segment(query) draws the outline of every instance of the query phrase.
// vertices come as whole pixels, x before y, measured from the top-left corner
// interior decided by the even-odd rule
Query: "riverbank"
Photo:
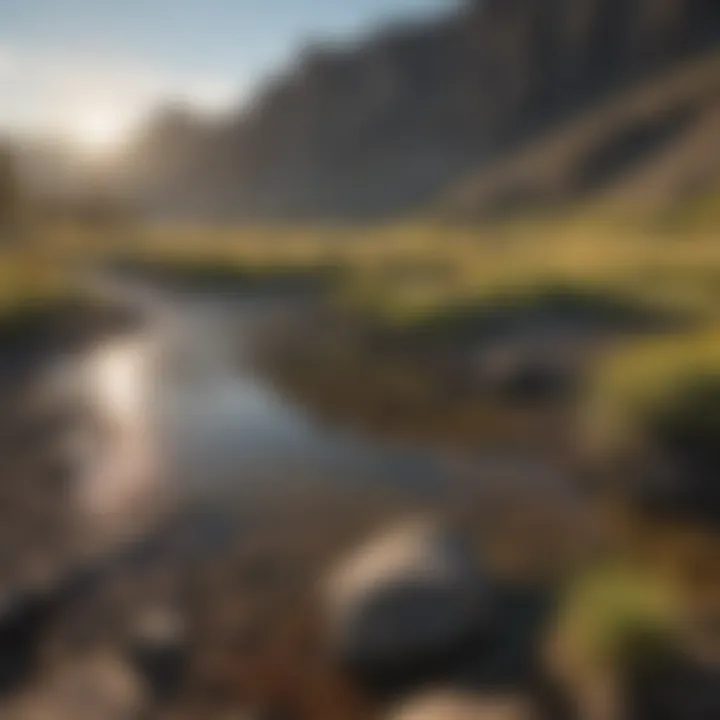
[[[0,391],[3,407],[0,423],[0,456],[4,470],[2,485],[2,529],[5,552],[0,573],[0,593],[7,598],[35,592],[54,584],[92,552],[83,546],[87,539],[80,537],[80,526],[88,520],[78,516],[72,488],[85,473],[85,463],[92,461],[80,440],[97,433],[99,443],[103,442],[98,419],[84,401],[82,392],[70,387],[63,376],[102,343],[136,333],[140,321],[133,313],[124,308],[65,298],[59,301],[22,306],[0,324]]]
[[[438,655],[432,681],[471,683],[483,702],[498,689],[524,700],[537,689],[524,673],[540,653],[566,591],[617,557],[649,570],[649,582],[600,577],[578,601],[568,592],[571,622],[565,667],[606,659],[597,632],[619,645],[638,628],[665,643],[665,616],[655,616],[656,576],[677,573],[675,584],[696,593],[693,621],[701,633],[712,626],[716,533],[684,518],[659,527],[600,502],[599,482],[587,484],[584,469],[614,480],[623,499],[637,477],[657,486],[655,454],[617,458],[613,445],[589,454],[584,398],[601,387],[612,427],[632,436],[667,431],[676,440],[718,437],[704,400],[714,401],[717,360],[712,335],[717,319],[718,250],[711,238],[637,237],[578,237],[569,230],[486,235],[457,230],[384,229],[295,234],[222,231],[146,236],[99,252],[93,261],[120,274],[128,296],[147,287],[140,304],[156,301],[168,323],[160,333],[178,358],[166,368],[163,387],[146,388],[154,409],[171,422],[164,439],[175,482],[193,481],[190,504],[153,539],[72,597],[39,635],[41,661],[22,700],[57,705],[77,669],[109,656],[141,696],[141,711],[162,718],[216,718],[238,713],[317,720],[386,718],[392,697],[377,697],[328,651],[327,622],[319,592],[329,570],[382,528],[419,514],[436,517],[459,532],[482,569],[496,606],[507,607],[490,634]],[[67,415],[28,430],[25,444],[18,442],[16,417],[8,413],[7,457],[19,462],[7,475],[13,517],[59,552],[68,533],[64,487],[76,468],[46,467],[43,440],[68,427]],[[123,333],[124,321],[64,302],[41,312],[18,303],[15,359],[8,353],[6,390],[22,400],[51,359]],[[704,493],[697,464],[685,464],[687,445],[673,445],[681,485]],[[35,573],[35,558],[16,552],[12,560],[25,576]],[[505,685],[487,671],[501,667],[518,673]],[[587,678],[573,678],[563,692],[571,696]],[[716,469],[716,455],[703,455],[704,469]],[[26,515],[28,497],[42,510]],[[19,534],[7,547],[26,547]],[[608,668],[592,667],[593,681]],[[650,435],[656,446],[668,438]]]

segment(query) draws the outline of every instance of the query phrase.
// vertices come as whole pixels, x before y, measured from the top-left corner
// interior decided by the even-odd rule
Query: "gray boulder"
[[[129,651],[133,666],[155,698],[162,701],[172,699],[180,689],[185,678],[189,659],[189,637],[185,620],[181,614],[171,608],[158,607],[147,609],[138,615],[132,629]]]
[[[11,720],[139,720],[145,716],[150,706],[143,683],[127,664],[112,654],[99,653],[67,664],[40,682],[29,687],[26,693],[10,706],[1,708],[2,717]]]
[[[412,699],[390,713],[388,720],[531,720],[534,716],[529,703],[521,697],[511,696],[486,696],[466,694],[454,691],[434,691]]]
[[[371,541],[343,561],[330,575],[325,587],[330,647],[341,661],[380,669],[399,668],[435,658],[439,659],[460,646],[481,628],[487,616],[489,598],[487,586],[470,550],[460,539],[437,522],[425,520],[415,520],[399,526]]]

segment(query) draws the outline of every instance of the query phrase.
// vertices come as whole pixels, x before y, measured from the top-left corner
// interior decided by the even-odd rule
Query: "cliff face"
[[[175,138],[175,149],[168,148],[166,129],[147,141],[132,175],[151,207],[236,218],[361,218],[397,215],[423,208],[467,175],[487,167],[626,89],[639,87],[673,70],[678,63],[720,44],[720,4],[715,0],[487,0],[468,3],[463,9],[439,21],[388,29],[350,47],[314,50],[304,54],[285,76],[273,80],[245,111],[216,128],[186,126]]]

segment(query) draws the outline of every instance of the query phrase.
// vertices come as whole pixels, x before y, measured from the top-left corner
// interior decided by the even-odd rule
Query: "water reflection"
[[[152,351],[150,340],[145,336],[141,335],[127,340],[115,341],[102,346],[85,358],[82,369],[84,378],[96,409],[115,424],[128,429],[143,422],[147,412],[148,392],[151,379],[149,373],[150,356]]]
[[[81,373],[102,443],[96,445],[94,463],[87,464],[82,489],[85,509],[95,516],[113,513],[122,517],[128,509],[163,502],[212,502],[217,508],[240,500],[247,509],[260,497],[276,496],[280,503],[289,491],[310,493],[323,488],[335,491],[353,487],[399,490],[412,502],[464,495],[480,476],[484,493],[496,489],[516,496],[549,496],[548,487],[557,488],[558,476],[534,458],[487,452],[450,456],[430,447],[401,446],[358,436],[335,425],[326,424],[279,392],[263,369],[253,362],[255,345],[288,310],[288,299],[160,291],[142,296],[143,313],[150,320],[141,332],[98,346],[82,363]]]
[[[80,369],[82,387],[81,402],[89,408],[85,428],[95,445],[94,450],[86,459],[86,466],[80,477],[80,496],[83,508],[93,516],[104,516],[126,512],[157,491],[161,476],[152,411],[152,389],[154,385],[156,354],[157,347],[148,333],[139,332],[129,337],[117,339],[97,347],[83,359]]]
[[[231,679],[232,692],[257,693],[257,677],[276,677],[278,663],[304,671],[317,656],[323,630],[317,623],[316,589],[341,552],[383,525],[428,509],[470,531],[472,544],[497,545],[497,552],[486,554],[487,567],[541,567],[539,559],[556,557],[555,544],[568,545],[555,517],[541,518],[556,534],[535,528],[541,501],[561,512],[553,489],[558,478],[533,459],[487,452],[445,455],[430,447],[401,446],[357,435],[321,420],[277,389],[252,351],[283,310],[273,299],[168,293],[157,299],[147,294],[142,301],[145,323],[57,366],[55,390],[78,410],[65,428],[65,446],[76,465],[70,476],[80,506],[82,545],[91,548],[85,573],[60,591],[68,607],[53,621],[60,630],[56,651],[63,667],[70,667],[76,654],[112,647],[114,654],[153,683],[148,667],[137,659],[160,652],[172,663],[220,672],[219,692],[223,692],[224,668],[251,668],[247,680]],[[496,502],[492,488],[526,499],[533,514]],[[507,626],[516,634],[515,610],[509,605]],[[192,639],[193,663],[188,664],[185,630]],[[142,542],[115,543],[117,536]]]
[[[173,311],[164,315],[158,329],[163,348],[163,362],[156,378],[155,395],[160,442],[175,485],[190,493],[256,493],[265,489],[305,483],[395,482],[411,473],[418,490],[435,472],[431,457],[426,452],[421,463],[411,452],[383,451],[357,438],[320,423],[277,391],[270,378],[251,361],[258,332],[271,333],[274,322],[288,308],[273,298],[203,297],[188,296],[176,299]]]

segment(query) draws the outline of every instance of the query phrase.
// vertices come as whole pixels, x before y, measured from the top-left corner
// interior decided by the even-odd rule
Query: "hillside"
[[[705,154],[690,147],[693,122],[706,137],[713,133],[695,112],[709,111],[702,96],[713,91],[712,69],[698,69],[698,95],[685,101],[682,90],[653,90],[657,83],[685,84],[671,79],[681,65],[717,48],[720,41],[720,4],[715,0],[487,0],[469,3],[439,20],[389,28],[348,44],[307,50],[287,73],[273,79],[243,111],[212,127],[176,112],[165,114],[139,143],[124,173],[125,184],[147,212],[242,219],[363,219],[407,214],[428,206],[465,178],[476,175],[477,203],[471,191],[461,191],[463,211],[485,209],[494,204],[484,170],[499,167],[521,149],[556,132],[568,135],[560,144],[589,131],[572,129],[575,117],[582,127],[591,123],[582,117],[600,107],[598,126],[608,119],[612,137],[622,139],[626,120],[632,124],[654,115],[652,93],[669,94],[653,128],[610,144],[620,154],[629,149],[622,176],[634,193],[643,194],[646,175],[655,179],[649,155],[654,148],[670,154],[657,160],[664,169],[661,193],[675,193],[674,167],[695,165],[691,157]],[[571,199],[597,184],[595,176],[616,172],[599,156],[595,168],[588,148],[587,175],[570,173],[560,194]],[[645,135],[670,136],[686,137],[675,151]],[[597,127],[592,145],[604,157],[603,128]],[[633,109],[635,94],[650,96],[646,110]],[[674,92],[688,107],[673,113]],[[682,174],[695,177],[691,167]]]
[[[556,128],[549,133],[459,183],[438,202],[439,213],[454,220],[504,216],[514,212],[552,211],[579,201],[607,202],[636,209],[658,209],[669,203],[720,188],[720,53],[716,52],[611,100]]]

